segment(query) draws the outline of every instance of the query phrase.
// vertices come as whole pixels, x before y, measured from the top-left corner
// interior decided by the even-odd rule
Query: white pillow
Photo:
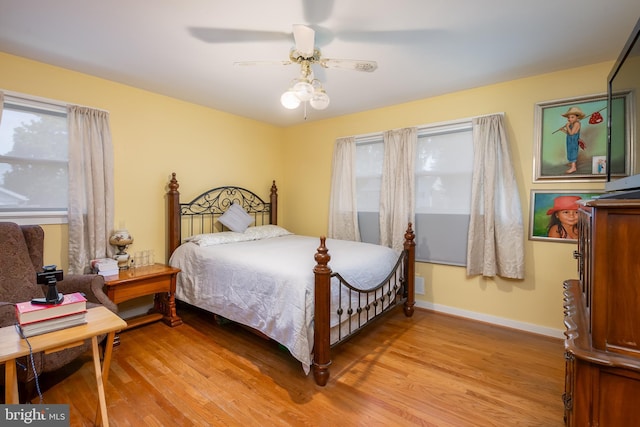
[[[230,243],[253,240],[255,239],[253,237],[242,233],[230,232],[217,232],[213,233],[208,233],[192,236],[186,239],[187,242],[192,242],[200,246],[207,246]]]
[[[230,232],[222,232],[208,233],[192,236],[186,239],[187,242],[191,242],[203,247],[221,244],[250,241],[294,234],[287,230],[276,225],[262,225],[264,226],[249,227],[244,233]]]
[[[240,205],[233,203],[227,210],[219,219],[220,224],[221,223],[229,229],[234,232],[243,233],[247,228],[254,220]]]
[[[287,230],[283,228],[276,225],[262,225],[248,228],[243,234],[249,236],[254,240],[276,237],[293,234]]]

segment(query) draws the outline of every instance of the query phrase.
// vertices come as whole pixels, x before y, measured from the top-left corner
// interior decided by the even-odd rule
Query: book
[[[20,330],[23,337],[29,337],[67,328],[87,323],[86,322],[86,311],[82,312],[76,313],[50,319],[19,325]]]
[[[29,301],[16,304],[16,316],[20,325],[24,325],[29,323],[36,322],[72,314],[86,311],[86,299],[82,293],[72,293],[65,295],[61,303],[56,305],[42,304],[34,304]]]
[[[116,269],[110,270],[98,271],[97,274],[100,275],[107,277],[110,276],[118,276],[120,271],[117,267]]]
[[[98,259],[95,259],[90,262],[91,267],[94,272],[99,274],[103,272],[109,272],[118,271],[118,264],[117,260],[110,258],[102,258]],[[101,274],[104,275],[113,275],[111,274]]]

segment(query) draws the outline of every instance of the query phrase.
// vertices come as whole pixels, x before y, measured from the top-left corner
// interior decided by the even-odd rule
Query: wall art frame
[[[614,94],[612,106],[613,112],[611,126],[616,130],[614,134],[625,136],[612,141],[611,157],[607,163],[607,94],[601,94],[542,102],[535,104],[534,121],[534,131],[533,182],[605,182],[607,175],[607,168],[611,168],[611,177],[623,177],[631,175],[634,141],[635,115],[631,90]],[[580,131],[578,145],[573,142],[573,150],[577,149],[576,171],[572,171],[571,162],[566,133],[561,130],[567,123],[569,113],[577,113],[578,117],[583,116],[580,120]]]
[[[553,237],[558,233],[557,224],[559,221],[559,213],[563,210],[571,210],[576,204],[576,200],[586,200],[596,198],[605,192],[602,190],[531,190],[529,228],[529,240],[537,240],[567,243],[577,243],[577,238],[573,238],[572,235],[576,235],[577,229],[569,230],[567,236],[563,237]],[[554,233],[550,233],[551,227],[555,227]]]

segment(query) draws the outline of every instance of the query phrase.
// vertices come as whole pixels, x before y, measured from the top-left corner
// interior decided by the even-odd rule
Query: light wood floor
[[[186,324],[173,328],[158,322],[120,334],[121,345],[114,350],[106,392],[111,426],[175,426],[234,425],[371,426],[417,425],[428,426],[563,426],[563,348],[561,340],[528,334],[418,309],[409,320],[399,310],[334,351],[330,380],[326,388],[316,386],[311,375],[305,377],[299,364],[275,343],[266,341],[234,325],[217,325],[210,315],[180,306],[179,312]],[[93,367],[88,356],[79,360],[58,384],[52,385],[53,377],[43,377],[44,403],[70,403],[71,426],[92,425],[97,403]]]

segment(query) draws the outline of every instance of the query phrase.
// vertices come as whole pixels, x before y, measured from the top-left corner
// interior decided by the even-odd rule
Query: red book
[[[86,311],[86,298],[80,293],[65,294],[62,303],[55,305],[51,305],[33,304],[29,301],[16,304],[16,315],[19,323],[22,325],[40,321],[59,317]]]

